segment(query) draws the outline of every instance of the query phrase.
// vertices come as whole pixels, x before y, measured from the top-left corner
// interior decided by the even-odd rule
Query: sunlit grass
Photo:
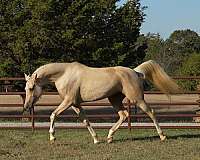
[[[55,144],[51,145],[48,140],[49,136],[47,130],[38,130],[33,133],[29,130],[0,130],[0,159],[12,159],[14,160],[19,159],[25,160],[29,159],[58,160],[62,159],[71,160],[140,160],[180,160],[199,160],[200,154],[200,135],[199,130],[194,130],[188,129],[182,130],[178,129],[170,130],[165,130],[165,132],[168,137],[167,141],[161,143],[155,130],[145,130],[141,129],[133,130],[130,132],[126,129],[121,129],[115,134],[114,141],[111,145],[106,143],[106,138],[108,130],[96,130],[102,143],[95,145],[92,140],[87,130],[83,129],[77,130],[79,129],[73,130],[69,129],[61,130],[56,129],[56,140]]]

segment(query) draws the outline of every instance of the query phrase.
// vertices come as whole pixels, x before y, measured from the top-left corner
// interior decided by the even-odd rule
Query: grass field
[[[113,144],[107,144],[106,141],[107,130],[96,130],[102,143],[95,145],[92,142],[92,140],[87,130],[82,129],[71,130],[67,129],[63,130],[58,130],[58,128],[56,134],[57,140],[54,145],[49,144],[48,137],[48,130],[38,130],[33,133],[29,130],[0,130],[0,160],[29,160],[27,159],[36,160],[200,160],[200,131],[192,129],[183,130],[179,129],[168,130],[164,130],[167,136],[168,136],[168,140],[164,142],[160,142],[155,130],[143,130],[141,129],[129,131],[125,129],[120,129],[115,135]]]

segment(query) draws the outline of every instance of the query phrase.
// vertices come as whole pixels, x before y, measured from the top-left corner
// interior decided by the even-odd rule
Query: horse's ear
[[[29,75],[28,77],[28,75],[24,73],[25,79],[27,82],[30,77]]]

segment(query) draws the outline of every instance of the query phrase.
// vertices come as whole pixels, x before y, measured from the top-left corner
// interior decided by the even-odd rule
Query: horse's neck
[[[37,75],[37,77],[40,81],[40,84],[43,85],[44,85],[50,82],[54,82],[61,76],[62,76],[65,70],[68,65],[67,63],[65,64],[60,63],[56,63],[54,64],[48,64],[41,67],[37,69],[34,73],[38,74]]]

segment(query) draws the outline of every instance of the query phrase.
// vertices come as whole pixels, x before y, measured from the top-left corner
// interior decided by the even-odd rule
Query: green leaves
[[[159,35],[149,35],[147,36],[148,48],[147,52],[146,59],[153,59],[162,65],[166,70],[169,73],[175,74],[176,72],[190,56],[194,53],[200,53],[200,38],[197,33],[188,29],[186,30],[178,30],[173,32],[168,39],[165,40],[161,39]]]
[[[4,67],[3,72],[7,72],[11,67],[9,64],[13,64],[16,71],[15,76],[20,75],[24,72],[32,72],[40,65],[50,62],[63,62],[78,61],[91,66],[112,66],[117,65],[134,66],[141,62],[144,57],[144,52],[136,43],[140,27],[144,17],[143,10],[140,6],[139,0],[132,0],[127,2],[127,4],[119,8],[116,7],[116,0],[109,1],[105,0],[92,1],[86,0],[76,0],[72,1],[66,0],[45,0],[41,1],[35,0],[11,0],[7,1],[1,1],[0,4],[1,13],[0,20],[2,25],[0,27],[0,42],[1,46],[0,50],[0,54],[3,55],[0,60],[1,63]],[[4,62],[5,56],[9,62],[9,63]]]
[[[200,76],[200,53],[192,53],[189,58],[185,61],[184,62],[182,65],[176,72],[178,75],[195,76]],[[180,81],[179,84],[184,88],[188,90],[196,90],[197,88],[198,83],[199,85],[199,81],[192,80],[188,81],[189,80],[185,81],[187,80],[183,81]]]

